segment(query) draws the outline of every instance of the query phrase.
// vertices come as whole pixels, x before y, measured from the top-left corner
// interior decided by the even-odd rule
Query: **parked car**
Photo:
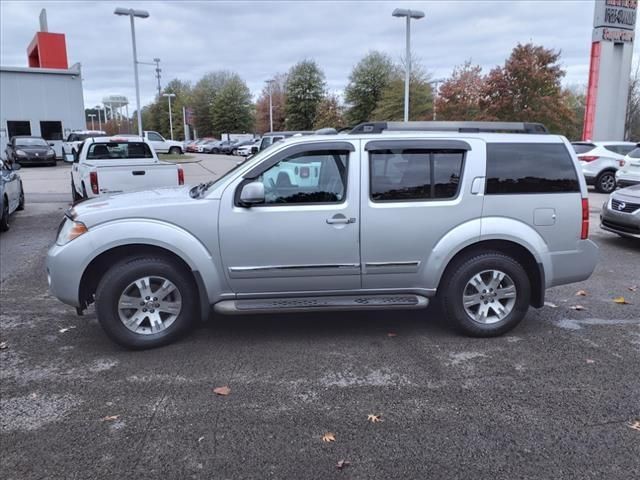
[[[198,152],[198,147],[203,144],[209,141],[214,140],[212,139],[198,139],[191,142],[187,145],[186,146],[186,150],[187,152],[191,152],[193,153]]]
[[[620,166],[620,163],[628,153],[636,147],[636,144],[631,142],[573,142],[572,144],[580,162],[587,184],[595,186],[596,190],[602,193],[611,193],[616,187],[616,172]]]
[[[627,187],[613,192],[603,206],[600,214],[601,228],[624,237],[640,239],[640,184]]]
[[[146,140],[140,137],[119,137],[111,137],[89,138],[81,144],[71,169],[71,185],[72,197],[74,201],[106,195],[117,194],[129,191],[151,189],[161,187],[184,185],[184,174],[182,169],[174,164],[160,161],[155,152]]]
[[[102,137],[107,136],[106,132],[99,130],[82,130],[80,131],[74,131],[69,134],[62,148],[62,156],[65,161],[69,162],[73,162],[73,156],[77,151],[79,145],[88,138],[97,137]]]
[[[167,140],[161,135],[157,132],[153,131],[144,131],[144,138],[153,148],[156,153],[180,154],[184,153],[184,145],[182,142],[171,140]]]
[[[632,185],[640,184],[640,144],[637,144],[636,148],[631,151],[620,162],[620,166],[616,174],[616,182],[619,187],[624,187]]]
[[[252,148],[258,146],[261,140],[260,137],[252,140],[248,141],[243,145],[239,145],[234,151],[235,155],[246,157],[252,155]]]
[[[21,179],[17,172],[20,168],[20,164],[8,162],[0,160],[0,231],[7,231],[10,227],[10,215],[17,210],[23,210],[25,203],[24,191]]]
[[[213,309],[218,314],[280,313],[340,310],[421,309],[437,298],[444,307],[444,317],[465,334],[482,337],[500,335],[517,326],[530,307],[543,307],[546,288],[586,280],[596,267],[598,247],[588,239],[589,215],[587,187],[571,145],[564,137],[538,133],[547,131],[541,125],[473,122],[379,122],[355,129],[351,135],[306,136],[288,139],[242,163],[218,179],[192,188],[164,189],[108,197],[76,205],[63,219],[56,242],[48,252],[47,267],[52,295],[82,311],[95,301],[98,320],[110,338],[128,348],[149,348],[172,342]]]
[[[298,136],[311,135],[316,132],[310,131],[284,131],[282,132],[270,132],[266,133],[261,137],[260,142],[256,148],[252,149],[252,153],[256,153],[265,149],[277,142],[294,136]]]
[[[220,153],[223,153],[227,155],[232,155],[234,150],[242,143],[244,143],[239,140],[231,140],[226,142],[221,145]]]
[[[56,166],[56,154],[54,150],[42,137],[28,136],[13,136],[7,146],[5,152],[5,156],[6,160],[12,163],[17,163],[21,165],[30,164]]]
[[[204,144],[200,146],[200,151],[203,153],[214,154],[218,154],[223,153],[223,149],[224,149],[233,142],[226,140],[214,140]]]

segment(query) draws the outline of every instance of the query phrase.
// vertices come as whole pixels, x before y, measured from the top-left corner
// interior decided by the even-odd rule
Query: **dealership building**
[[[27,135],[40,136],[52,143],[59,157],[62,155],[62,142],[72,130],[86,129],[81,68],[79,63],[69,67],[67,59],[66,42],[64,34],[47,32],[45,15],[41,15],[41,31],[37,32],[27,49],[27,66],[0,66],[0,154],[4,158],[6,145],[10,138],[17,135]]]

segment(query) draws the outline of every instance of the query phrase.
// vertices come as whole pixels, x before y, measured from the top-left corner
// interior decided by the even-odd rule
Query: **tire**
[[[4,232],[8,231],[10,227],[9,218],[9,202],[7,196],[4,197],[3,208],[0,217],[0,232]]]
[[[171,147],[168,152],[170,154],[179,155],[183,153],[182,151],[183,150],[178,147]]]
[[[23,186],[21,181],[20,183],[20,188],[19,205],[18,203],[17,210],[19,211],[23,211],[25,207],[25,198]]]
[[[448,268],[440,284],[442,306],[447,319],[451,320],[459,331],[469,336],[478,337],[489,337],[501,335],[512,329],[523,319],[528,309],[530,301],[530,282],[524,267],[513,258],[499,252],[473,253],[461,259]],[[493,271],[505,274],[504,279],[491,281]],[[479,277],[482,281],[478,287],[472,284],[472,279]],[[470,300],[466,307],[463,299],[465,295]],[[482,311],[486,312],[486,318],[482,318]],[[504,297],[499,299],[501,290]],[[502,314],[498,314],[498,310],[502,310]]]
[[[231,152],[232,155],[237,156],[238,154],[237,149],[233,149]]]
[[[608,194],[613,192],[616,188],[615,172],[611,171],[606,171],[599,174],[595,182],[595,187],[598,192]]]
[[[221,151],[217,148],[213,148],[211,152],[213,154],[217,154]]]
[[[76,188],[75,187],[74,181],[72,179],[71,184],[72,198],[73,202],[77,202],[81,200],[82,198],[77,192]]]
[[[181,266],[172,261],[160,256],[142,256],[124,259],[109,269],[100,281],[96,293],[96,311],[99,322],[107,335],[117,344],[130,349],[142,349],[153,348],[172,343],[188,331],[197,320],[199,304],[196,285],[190,273]],[[167,280],[176,288],[166,296],[169,300],[162,302],[161,285]],[[158,311],[154,312],[152,307],[156,308],[163,303],[173,306],[174,311],[179,306],[178,314]],[[123,294],[137,300],[128,302],[133,308],[118,308]],[[145,278],[147,283],[137,283],[144,286],[144,290],[139,289],[135,284]],[[132,321],[131,327],[127,327],[124,322],[127,318]],[[138,301],[145,302],[144,311]],[[158,303],[154,303],[154,299],[158,299]]]

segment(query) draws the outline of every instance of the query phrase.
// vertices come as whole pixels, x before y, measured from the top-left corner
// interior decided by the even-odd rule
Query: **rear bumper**
[[[598,258],[598,248],[596,244],[590,240],[580,240],[576,250],[551,253],[552,274],[547,281],[547,288],[549,287],[578,282],[588,279],[592,274],[596,266]]]

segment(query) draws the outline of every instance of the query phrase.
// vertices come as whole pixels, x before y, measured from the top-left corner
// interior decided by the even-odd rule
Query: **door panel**
[[[251,294],[269,292],[321,292],[360,289],[359,228],[359,152],[342,152],[346,166],[338,168],[331,155],[325,155],[321,152],[299,152],[278,163],[258,177],[265,185],[267,203],[248,208],[237,205],[238,191],[247,180],[240,178],[230,184],[225,190],[222,197],[219,222],[219,238],[225,273],[233,291],[240,294]]]

